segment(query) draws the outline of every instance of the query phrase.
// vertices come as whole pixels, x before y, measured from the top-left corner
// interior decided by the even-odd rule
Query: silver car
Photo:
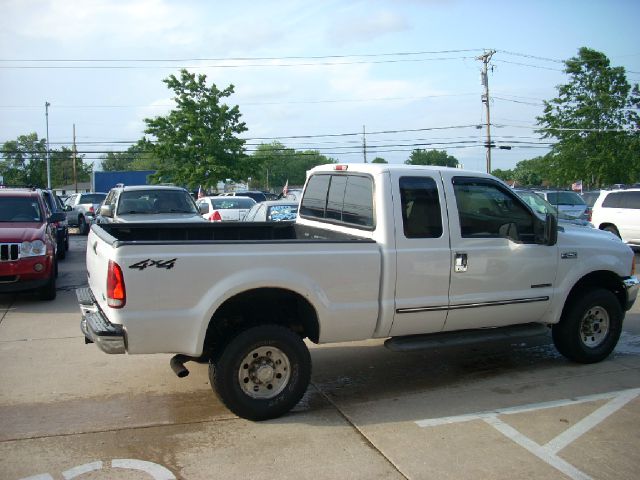
[[[94,221],[100,205],[104,200],[107,194],[105,193],[76,193],[69,196],[64,202],[64,208],[69,226],[78,227],[80,234],[87,234],[91,225]]]

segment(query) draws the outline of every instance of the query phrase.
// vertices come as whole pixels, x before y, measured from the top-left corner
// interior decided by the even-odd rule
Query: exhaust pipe
[[[180,378],[183,378],[189,375],[189,370],[185,367],[184,363],[188,361],[193,360],[193,358],[189,356],[181,354],[178,354],[172,357],[170,361],[170,365],[175,374]]]

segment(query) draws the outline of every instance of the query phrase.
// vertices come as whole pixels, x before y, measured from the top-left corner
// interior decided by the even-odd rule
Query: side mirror
[[[62,222],[66,220],[66,214],[62,212],[57,212],[55,213],[54,213],[49,217],[48,222],[51,223]]]
[[[205,214],[209,212],[209,208],[207,204],[204,203],[199,205],[199,210],[200,214]]]
[[[65,205],[63,209],[66,212],[72,211],[72,207],[69,205]]]
[[[548,212],[545,219],[544,230],[544,245],[552,246],[557,243],[558,221],[556,216]]]
[[[113,214],[112,210],[111,205],[102,205],[99,210],[100,215],[104,217],[113,217]]]

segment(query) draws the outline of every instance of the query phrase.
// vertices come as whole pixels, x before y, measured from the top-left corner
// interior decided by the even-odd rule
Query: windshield
[[[516,192],[535,212],[544,215],[551,213],[557,217],[561,219],[565,219],[567,220],[576,218],[559,211],[552,205],[547,201],[539,195],[533,192]]]
[[[171,213],[180,213],[199,214],[192,198],[186,191],[178,190],[137,190],[135,191],[125,191],[121,193],[117,214],[148,214]]]
[[[249,209],[257,203],[251,198],[247,197],[223,197],[225,198],[216,199],[212,200],[212,204],[214,209]]]
[[[0,197],[0,222],[42,222],[41,210],[38,202],[36,198],[26,197],[4,197]]]
[[[554,205],[567,205],[571,206],[580,205],[585,205],[584,200],[577,193],[573,192],[548,192],[547,197],[548,202]]]
[[[106,194],[102,193],[92,193],[90,194],[81,194],[79,201],[79,204],[98,204],[103,202],[106,197]]]

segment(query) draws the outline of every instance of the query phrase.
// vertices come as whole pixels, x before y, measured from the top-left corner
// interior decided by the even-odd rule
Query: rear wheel
[[[211,362],[209,372],[211,384],[217,394],[227,407],[238,416],[252,420],[264,420],[279,417],[295,406],[304,394],[310,380],[311,362],[309,352],[301,337],[287,328],[275,325],[260,325],[243,331],[233,338]]]
[[[616,296],[609,290],[597,288],[585,291],[581,297],[574,300],[565,310],[559,323],[554,325],[552,329],[552,336],[556,347],[560,353],[569,359],[581,363],[594,363],[605,359],[615,348],[621,333],[624,313]]]
[[[88,225],[84,216],[80,216],[78,219],[78,226],[79,232],[82,236],[88,233]]]
[[[65,245],[65,241],[64,240],[59,244],[57,246],[57,258],[62,260],[66,258],[66,251],[67,249]]]

